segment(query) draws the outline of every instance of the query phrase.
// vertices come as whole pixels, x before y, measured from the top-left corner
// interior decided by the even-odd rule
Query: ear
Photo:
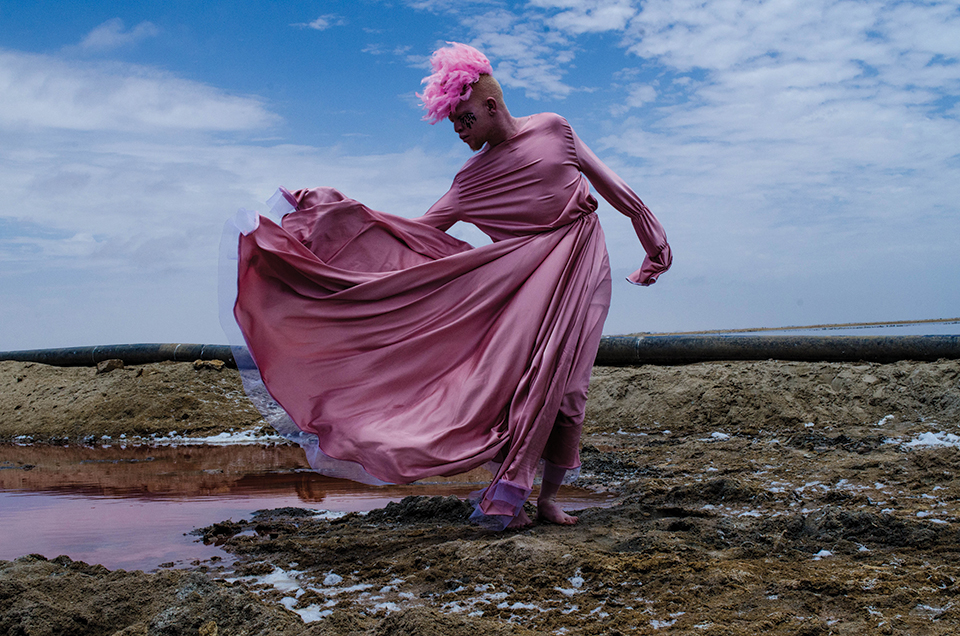
[[[498,109],[498,105],[496,99],[489,97],[485,100],[484,104],[489,115],[492,116],[496,116]]]

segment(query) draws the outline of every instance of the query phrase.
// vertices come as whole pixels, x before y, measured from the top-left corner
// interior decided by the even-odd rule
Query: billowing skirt
[[[330,188],[297,192],[298,205],[279,225],[264,217],[249,216],[243,229],[229,222],[222,251],[234,259],[221,295],[241,331],[250,357],[237,356],[246,387],[269,422],[304,445],[313,467],[321,473],[375,483],[407,483],[429,476],[459,474],[483,465],[492,466],[493,481],[479,496],[476,518],[487,526],[504,527],[530,495],[540,458],[560,468],[579,468],[579,438],[588,383],[610,297],[609,263],[597,215],[588,213],[567,226],[474,248],[433,227],[370,209]]]

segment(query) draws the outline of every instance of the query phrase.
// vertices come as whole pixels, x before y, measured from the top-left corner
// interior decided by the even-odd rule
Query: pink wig
[[[421,81],[427,85],[422,94],[417,94],[427,112],[423,119],[433,124],[448,117],[460,101],[466,101],[472,93],[471,85],[477,81],[481,74],[492,74],[492,68],[488,59],[478,50],[462,43],[448,42],[451,46],[438,49],[430,56],[433,73]]]

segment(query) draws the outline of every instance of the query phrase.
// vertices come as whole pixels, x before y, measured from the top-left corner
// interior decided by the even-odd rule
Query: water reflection
[[[107,447],[103,448],[0,445],[0,559],[10,559],[35,552],[51,558],[60,554],[113,568],[153,570],[162,563],[181,565],[229,556],[213,546],[203,546],[184,532],[227,519],[241,520],[257,509],[291,506],[334,511],[360,511],[378,508],[409,495],[455,495],[464,497],[484,484],[490,477],[483,469],[452,478],[433,478],[418,484],[376,487],[323,477],[309,470],[300,448],[286,445],[258,446]],[[578,489],[564,489],[562,504],[570,510],[608,504],[612,497]]]

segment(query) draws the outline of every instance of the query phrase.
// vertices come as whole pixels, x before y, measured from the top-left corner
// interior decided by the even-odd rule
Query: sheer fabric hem
[[[474,505],[474,511],[469,518],[471,522],[487,530],[503,531],[520,512],[524,504],[530,497],[533,489],[527,489],[506,480],[500,480],[494,487],[492,501],[500,502],[510,505],[513,509],[513,515],[486,514],[481,508],[483,498],[488,489],[483,489],[473,492],[467,500]],[[574,482],[580,476],[580,467],[572,468],[564,468],[542,459],[538,468],[538,481],[564,485]],[[499,472],[500,464],[492,461],[483,466],[494,476]]]
[[[470,518],[471,522],[486,529],[498,531],[504,530],[519,513],[533,490],[503,479],[490,486],[472,495],[471,500],[476,506]],[[488,514],[483,509],[485,502],[488,510],[494,509],[507,512],[507,514]]]

